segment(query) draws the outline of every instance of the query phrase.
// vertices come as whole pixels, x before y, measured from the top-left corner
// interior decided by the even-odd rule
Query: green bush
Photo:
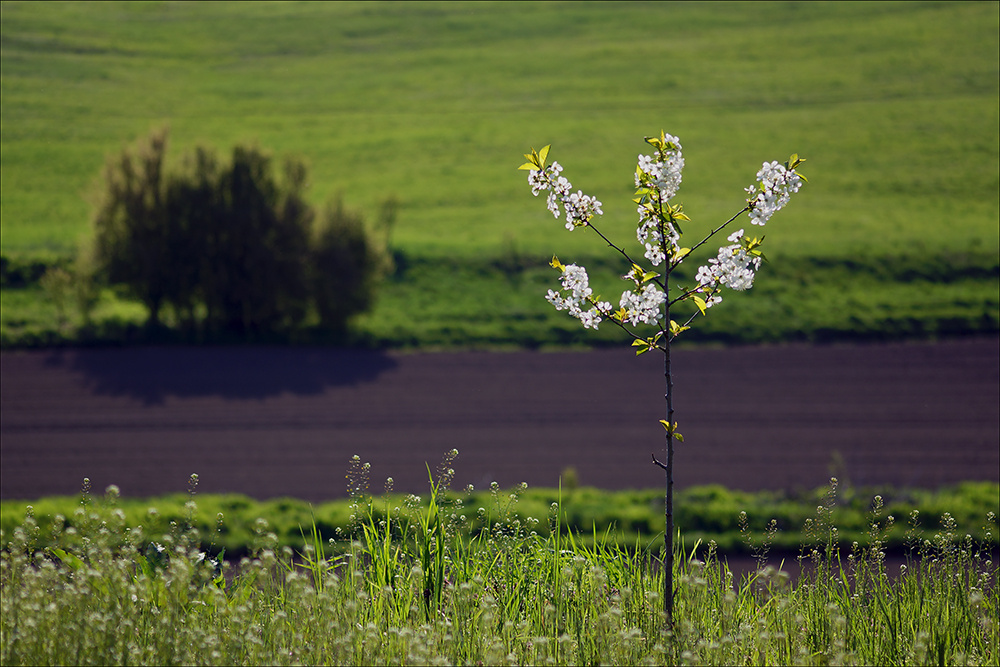
[[[200,226],[191,225],[185,239],[202,247],[202,252],[191,248],[201,259],[195,282],[207,312],[206,319],[211,329],[245,333],[258,330],[267,331],[300,325],[308,314],[309,292],[307,281],[307,268],[313,211],[303,198],[307,171],[300,161],[287,159],[284,166],[284,179],[279,181],[273,177],[270,159],[255,148],[237,146],[233,151],[231,163],[214,174],[205,174],[202,163],[215,164],[204,157],[198,159],[194,189],[184,181],[178,185],[181,220],[198,221]],[[211,196],[210,216],[198,210],[198,203]]]
[[[131,149],[127,148],[109,159],[104,168],[102,189],[93,221],[95,233],[93,252],[103,274],[110,283],[126,285],[130,293],[148,308],[150,325],[159,324],[162,305],[172,296],[168,292],[174,267],[165,202],[164,163],[167,145],[167,130],[157,130]]]
[[[342,333],[349,318],[356,313],[365,312],[374,298],[376,279],[389,269],[389,258],[384,247],[376,244],[366,230],[363,219],[359,214],[345,210],[340,199],[326,208],[321,226],[312,253],[312,268],[311,285],[321,323],[325,328]]]
[[[61,266],[67,262],[66,258],[62,257],[58,259],[42,258],[30,258],[14,257],[3,255],[0,259],[0,287],[16,289],[25,288],[39,283],[42,277],[48,270]]]
[[[387,265],[385,248],[371,237],[360,214],[347,212],[340,202],[329,206],[318,236],[313,234],[315,212],[304,196],[308,171],[300,159],[286,158],[280,179],[275,175],[272,158],[256,147],[236,145],[229,160],[222,163],[212,150],[201,146],[184,157],[179,167],[169,171],[166,164],[167,131],[162,128],[108,160],[94,218],[94,242],[90,249],[96,269],[110,284],[121,284],[148,308],[150,328],[160,327],[164,307],[169,305],[181,326],[214,334],[257,335],[300,328],[314,312],[325,329],[343,332],[350,317],[371,307],[377,280]]]

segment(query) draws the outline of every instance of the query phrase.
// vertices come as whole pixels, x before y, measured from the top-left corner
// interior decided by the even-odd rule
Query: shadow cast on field
[[[244,347],[152,347],[53,351],[46,359],[46,367],[60,367],[83,376],[85,383],[94,394],[132,397],[148,405],[161,404],[169,396],[181,398],[215,396],[231,399],[262,399],[287,393],[295,395],[318,395],[330,386],[351,386],[374,381],[380,374],[397,366],[396,360],[382,352],[327,348],[292,348],[248,346]]]

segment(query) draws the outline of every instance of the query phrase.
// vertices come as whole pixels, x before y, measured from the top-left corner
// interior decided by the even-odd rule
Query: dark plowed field
[[[127,496],[144,496],[185,490],[190,473],[200,474],[200,492],[240,492],[261,498],[287,495],[316,500],[345,495],[345,471],[353,453],[371,462],[371,489],[378,492],[389,475],[399,491],[426,489],[426,461],[433,469],[446,450],[458,448],[456,483],[555,486],[563,469],[575,467],[581,483],[610,489],[660,486],[663,474],[649,459],[663,447],[663,361],[652,354],[637,358],[628,350],[563,353],[498,353],[476,352],[403,354],[337,350],[241,347],[74,350],[2,353],[1,412],[2,498],[24,498],[75,493],[86,476],[98,491],[115,482]],[[786,346],[674,351],[675,413],[686,442],[678,444],[676,482],[681,486],[719,483],[742,489],[817,487],[834,474],[856,485],[909,485],[931,487],[969,479],[1000,480],[1000,343],[992,338],[937,343],[848,346]]]

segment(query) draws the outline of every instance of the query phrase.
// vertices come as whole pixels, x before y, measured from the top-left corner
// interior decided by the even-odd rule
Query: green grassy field
[[[386,283],[378,307],[358,322],[362,339],[395,345],[564,344],[619,339],[610,331],[592,339],[540,299],[556,279],[541,268],[554,252],[566,261],[595,262],[602,245],[584,233],[568,234],[549,216],[516,169],[523,151],[551,143],[571,182],[604,201],[603,230],[625,244],[635,237],[631,176],[643,136],[666,130],[682,138],[687,166],[679,198],[694,221],[685,228],[692,237],[738,210],[760,162],[800,153],[811,183],[767,227],[769,260],[753,292],[729,299],[705,322],[708,339],[749,341],[795,338],[928,336],[1000,329],[1000,102],[998,96],[1000,11],[996,3],[653,4],[649,3],[338,3],[334,4],[6,3],[2,5],[2,127],[0,131],[0,253],[17,261],[65,257],[88,232],[89,194],[106,156],[160,123],[169,123],[175,155],[201,141],[222,148],[249,139],[274,152],[303,154],[311,164],[312,196],[317,204],[342,191],[347,204],[370,212],[389,194],[402,202],[392,245],[411,267]],[[41,292],[14,294],[2,290],[4,345],[76,338],[72,321],[61,333]],[[109,294],[105,309],[127,323],[143,320]],[[621,290],[610,264],[595,286],[608,296]]]

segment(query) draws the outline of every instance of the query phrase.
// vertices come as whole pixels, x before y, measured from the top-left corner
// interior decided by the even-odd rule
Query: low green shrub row
[[[1000,263],[996,255],[970,247],[966,252],[922,257],[857,256],[849,260],[832,261],[824,258],[781,259],[763,267],[764,279],[740,299],[728,298],[682,337],[684,343],[742,344],[798,340],[802,341],[930,339],[968,334],[994,334],[1000,331]],[[513,247],[486,261],[436,260],[396,252],[395,273],[382,283],[372,311],[359,317],[349,337],[335,342],[378,347],[552,347],[618,345],[626,341],[614,326],[586,332],[564,313],[555,311],[542,296],[558,284],[558,274],[546,264],[550,258],[525,254]],[[88,325],[76,313],[60,312],[47,292],[36,283],[25,287],[0,289],[0,348],[25,348],[65,345],[210,342],[211,332],[184,330],[165,313],[165,327],[151,329],[143,325],[148,316],[143,306],[109,289],[101,292]],[[619,279],[624,268],[603,258],[565,257],[588,264],[594,290],[615,302],[625,284]],[[329,331],[308,324],[285,334],[272,333],[257,342],[330,343]],[[211,342],[234,342],[218,334]],[[18,280],[32,272],[18,268]]]
[[[872,523],[878,524],[878,538],[888,549],[899,549],[948,529],[960,538],[966,535],[994,550],[1000,544],[997,517],[1000,513],[1000,485],[990,482],[968,482],[936,490],[878,488],[823,488],[804,495],[777,491],[743,492],[716,486],[691,487],[678,492],[675,503],[675,520],[687,543],[715,541],[722,553],[749,554],[768,548],[790,553],[816,541],[832,525],[837,526],[837,541],[844,546],[872,541]],[[22,522],[29,504],[39,526],[38,543],[44,548],[58,516],[68,527],[81,520],[80,510],[101,517],[120,510],[130,525],[142,525],[148,534],[167,534],[186,524],[197,529],[206,547],[241,555],[252,551],[266,533],[273,532],[280,544],[301,551],[314,524],[325,539],[333,538],[340,543],[357,536],[357,515],[369,508],[376,521],[427,503],[428,498],[405,494],[335,500],[315,505],[293,498],[258,500],[239,494],[178,494],[144,499],[91,496],[51,497],[29,502],[9,500],[0,501],[0,528],[8,535]],[[448,492],[449,521],[472,536],[490,528],[499,516],[513,517],[525,525],[538,522],[533,529],[542,536],[549,534],[553,503],[559,503],[561,526],[578,534],[585,543],[610,535],[623,544],[651,545],[663,537],[663,490],[606,491],[593,488],[562,489],[527,489]]]

